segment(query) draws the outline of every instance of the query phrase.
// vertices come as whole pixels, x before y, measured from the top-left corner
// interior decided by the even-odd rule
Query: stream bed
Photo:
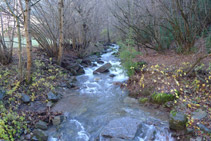
[[[119,85],[115,85],[116,81],[122,83],[127,81],[128,77],[125,72],[121,65],[121,61],[112,54],[118,51],[118,45],[113,45],[101,56],[101,60],[105,63],[104,64],[109,63],[113,66],[108,73],[94,74],[93,75],[93,71],[103,65],[96,62],[94,62],[97,66],[85,68],[85,74],[77,77],[77,81],[76,85],[80,88],[77,90],[73,90],[69,91],[64,94],[62,99],[54,106],[53,111],[64,111],[67,118],[62,124],[57,127],[52,127],[49,131],[50,136],[48,141],[147,141],[151,140],[160,141],[172,141],[174,140],[169,132],[168,123],[165,119],[153,116],[152,115],[150,109],[149,111],[142,109],[140,105],[135,101],[131,100],[127,96],[128,94],[127,90],[121,89]],[[124,99],[128,98],[127,100]]]

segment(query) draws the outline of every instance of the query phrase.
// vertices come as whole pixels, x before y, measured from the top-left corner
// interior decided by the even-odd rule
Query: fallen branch
[[[204,59],[208,57],[211,57],[211,54],[206,54],[208,55],[202,56],[194,63],[190,69],[187,69],[189,70],[185,73],[188,75],[191,73],[189,72],[192,72],[196,65],[202,61]]]

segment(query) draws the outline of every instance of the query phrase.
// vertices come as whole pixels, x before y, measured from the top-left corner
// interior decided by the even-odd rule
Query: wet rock
[[[82,62],[83,65],[90,66],[92,65],[92,61],[89,59],[83,59]]]
[[[170,118],[169,123],[170,129],[175,130],[184,130],[186,128],[186,124],[188,120],[186,115],[180,112],[176,112],[172,111],[174,112],[170,112]]]
[[[193,114],[193,116],[191,116],[195,119],[200,120],[206,117],[207,115],[207,113],[201,109],[199,109],[191,114]]]
[[[110,74],[109,76],[113,78],[113,77],[117,76],[114,74]]]
[[[171,94],[161,93],[156,93],[152,95],[151,99],[153,103],[160,104],[164,104],[169,101],[173,101],[175,97],[175,96]]]
[[[109,63],[106,63],[106,64],[102,66],[93,72],[93,74],[102,73],[110,71],[108,70],[113,66]]]
[[[47,135],[44,131],[39,129],[35,129],[33,132],[34,138],[35,136],[37,140],[42,141],[47,141],[48,140],[48,136]]]
[[[80,68],[76,71],[76,75],[80,75],[85,74],[85,72],[83,68],[82,67],[78,67]]]
[[[207,128],[205,125],[201,124],[197,124],[199,128],[203,131],[207,133],[211,133],[211,129]]]
[[[139,101],[141,104],[145,104],[148,100],[148,98],[140,98]]]
[[[140,121],[139,120],[128,117],[125,117],[121,118],[115,119],[109,122],[102,131],[101,134],[104,138],[109,138],[109,139],[113,138],[118,139],[131,140],[133,139],[135,135],[139,125],[142,122]]]
[[[135,141],[139,141],[140,138],[144,139],[148,141],[149,139],[149,141],[154,140],[155,140],[156,135],[156,131],[155,128],[149,127],[150,126],[142,123],[139,125],[134,138]]]
[[[67,83],[67,88],[72,89],[70,88],[75,88],[77,86],[73,83]]]
[[[67,57],[65,58],[64,58],[61,64],[62,67],[66,69],[71,73],[74,75],[80,75],[85,73],[82,66],[80,64],[81,59],[80,61],[78,60],[76,61],[73,59]]]
[[[2,101],[6,95],[6,91],[0,89],[0,101]]]
[[[30,96],[29,96],[25,94],[21,94],[21,100],[25,103],[29,103],[31,100]]]
[[[71,76],[69,79],[69,83],[75,83],[77,80],[75,76]]]
[[[126,97],[123,102],[129,104],[138,104],[138,100],[134,98]]]
[[[53,120],[52,118],[52,122],[54,126],[60,125],[63,120],[64,120],[64,116],[55,116]]]
[[[104,64],[104,61],[100,60],[98,60],[97,63],[100,64]]]
[[[57,102],[59,99],[59,97],[52,92],[50,92],[47,94],[48,100],[55,102]]]
[[[47,130],[48,128],[47,123],[43,121],[40,120],[40,121],[35,124],[35,128],[43,130]]]

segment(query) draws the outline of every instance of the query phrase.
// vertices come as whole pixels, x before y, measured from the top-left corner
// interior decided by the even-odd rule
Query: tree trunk
[[[23,79],[23,71],[22,56],[22,50],[21,39],[20,24],[20,19],[19,21],[18,17],[16,17],[17,25],[17,29],[18,43],[18,47],[19,51],[18,49],[19,62],[18,66],[19,74],[19,78],[21,82]]]
[[[58,62],[58,63],[60,66],[62,61],[63,55],[63,43],[64,41],[63,36],[63,32],[64,18],[64,1],[63,0],[59,0],[59,18],[60,22],[59,20],[60,24],[60,28],[59,26],[60,33],[59,46]]]
[[[30,83],[31,81],[31,76],[32,60],[32,54],[31,56],[32,48],[31,36],[30,25],[30,14],[31,8],[30,6],[31,0],[25,0],[25,5],[26,7],[24,19],[25,35],[27,43],[26,42],[27,58],[27,72],[26,77],[27,83]]]

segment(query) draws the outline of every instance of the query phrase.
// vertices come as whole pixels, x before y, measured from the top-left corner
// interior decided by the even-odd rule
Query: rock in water
[[[28,103],[32,100],[31,99],[28,95],[24,94],[21,94],[22,98],[21,96],[21,100],[25,103]]]
[[[106,64],[102,66],[93,72],[93,74],[102,73],[110,71],[108,70],[113,66],[109,63],[106,63]]]
[[[139,120],[128,117],[124,117],[122,118],[115,119],[111,121],[110,121],[108,125],[105,127],[101,133],[101,135],[105,138],[115,139],[132,140],[134,138],[139,125],[142,122],[140,121]]]
[[[170,128],[171,129],[179,131],[180,130],[184,130],[186,128],[186,124],[188,120],[186,115],[180,112],[171,112],[170,114],[170,118],[169,122]]]
[[[59,99],[59,97],[53,93],[51,92],[50,92],[46,95],[48,96],[48,100],[55,102],[57,102]]]

